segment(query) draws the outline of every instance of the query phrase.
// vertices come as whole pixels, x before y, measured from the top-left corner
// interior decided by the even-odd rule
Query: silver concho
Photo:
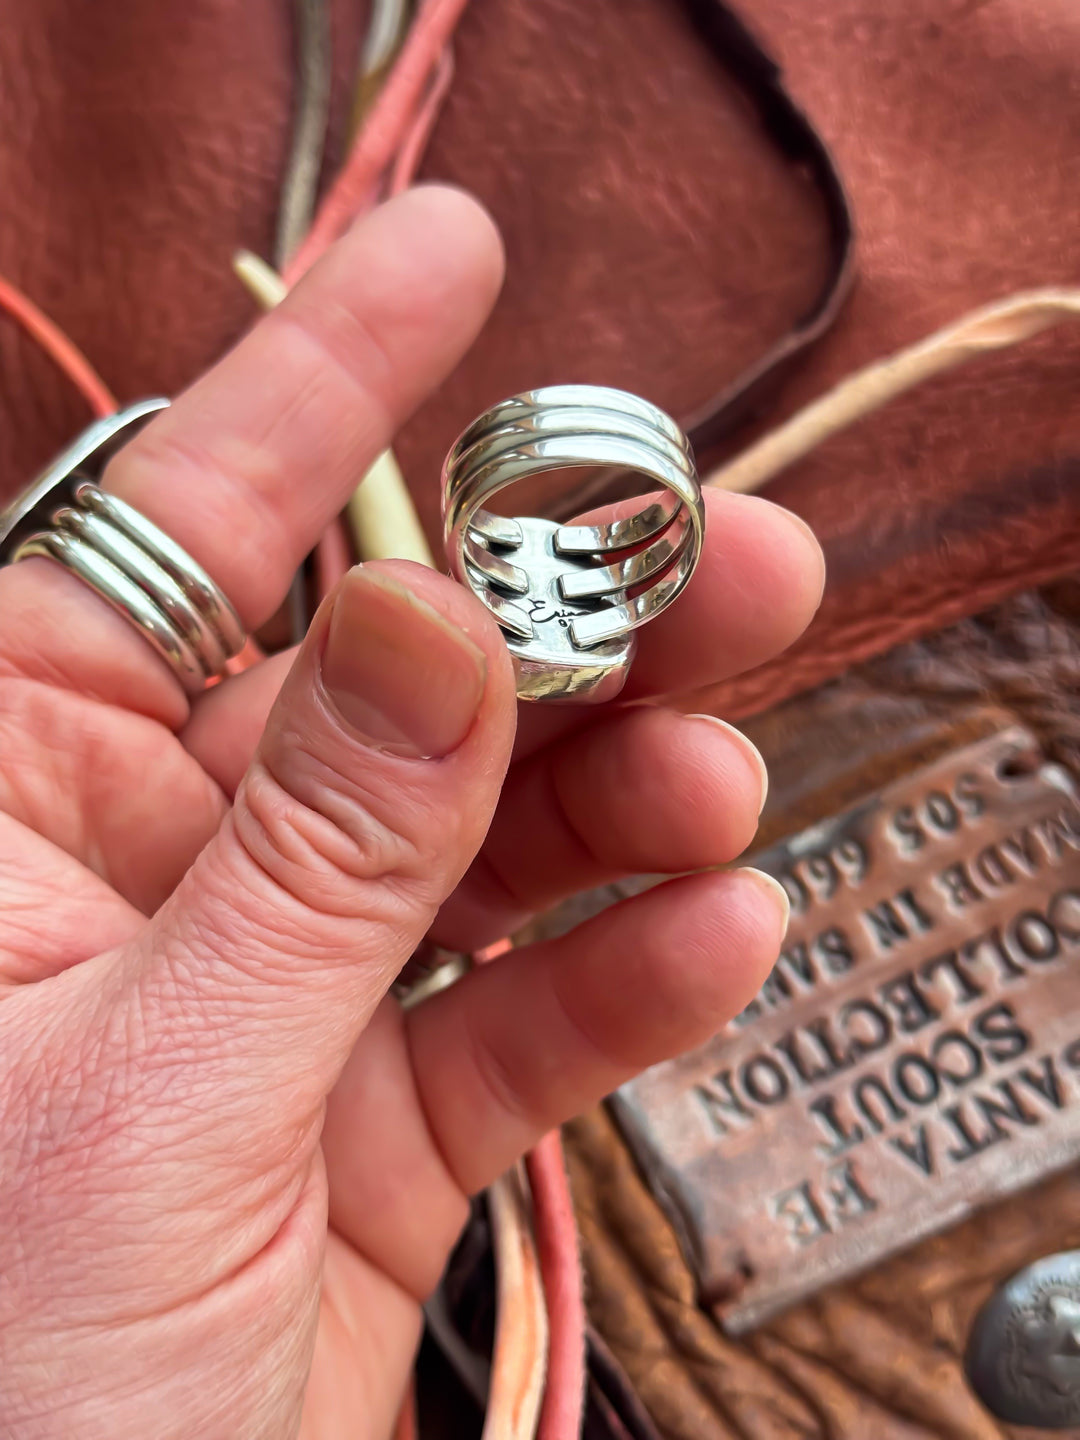
[[[973,1388],[987,1408],[998,1418],[1009,1423],[1060,1431],[1080,1425],[1080,1250],[1045,1257],[1017,1273],[995,1292],[977,1317],[970,1336],[965,1366]]]

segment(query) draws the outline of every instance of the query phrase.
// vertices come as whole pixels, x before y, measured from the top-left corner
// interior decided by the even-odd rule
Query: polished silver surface
[[[11,564],[36,555],[62,564],[133,625],[176,674],[189,693],[199,693],[210,680],[224,674],[228,661],[242,649],[246,639],[238,615],[217,585],[187,553],[134,508],[97,487],[108,460],[144,423],[169,403],[165,399],[143,401],[89,427],[0,516],[0,564]]]
[[[689,441],[669,415],[639,397],[618,390],[584,385],[548,387],[516,396],[493,407],[469,426],[448,454],[443,473],[444,538],[453,574],[476,594],[502,626],[516,669],[519,695],[525,699],[606,701],[621,690],[632,660],[636,630],[671,604],[688,582],[700,557],[706,516]],[[592,466],[619,467],[645,477],[663,492],[642,500],[635,512],[598,525],[562,525],[532,517],[495,515],[484,507],[506,487],[545,472]]]

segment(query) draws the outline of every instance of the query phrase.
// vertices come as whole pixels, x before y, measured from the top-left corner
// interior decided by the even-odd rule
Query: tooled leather
[[[994,1421],[975,1400],[963,1376],[962,1356],[972,1318],[996,1284],[1038,1256],[1080,1245],[1080,1176],[1070,1174],[1002,1203],[874,1268],[854,1281],[826,1291],[739,1340],[728,1339],[695,1301],[693,1280],[670,1227],[605,1111],[569,1126],[567,1156],[581,1228],[591,1318],[631,1377],[667,1440],[980,1440],[1029,1434]],[[773,773],[763,845],[852,802],[845,757],[863,777],[863,791],[920,762],[932,748],[971,739],[962,716],[1020,720],[1037,734],[1048,755],[1080,775],[1080,577],[1029,593],[851,670],[845,677],[763,715],[747,727]],[[807,750],[806,734],[836,737],[833,751]]]
[[[665,1216],[646,1188],[608,1114],[597,1110],[567,1127],[567,1155],[578,1211],[591,1313],[598,1328],[630,1376],[665,1440],[1020,1440],[1031,1432],[998,1423],[982,1409],[965,1383],[961,1357],[973,1316],[1000,1280],[1042,1254],[1080,1246],[1080,1177],[1068,1174],[979,1214],[956,1228],[880,1265],[850,1284],[833,1287],[739,1340],[727,1338],[694,1302],[693,1284]]]

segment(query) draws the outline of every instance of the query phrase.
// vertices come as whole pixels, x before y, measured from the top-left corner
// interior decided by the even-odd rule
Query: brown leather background
[[[458,428],[488,402],[521,386],[568,378],[631,385],[684,415],[760,356],[813,302],[827,262],[823,206],[806,176],[780,156],[736,82],[703,43],[682,0],[474,0],[459,33],[457,78],[424,172],[470,186],[493,210],[505,232],[511,266],[505,296],[473,355],[400,439],[400,453],[429,524],[435,515],[438,460]],[[287,141],[291,94],[291,33],[287,0],[207,0],[159,8],[128,0],[90,9],[82,0],[0,2],[0,268],[43,304],[88,352],[123,399],[182,386],[240,332],[253,313],[227,266],[237,244],[268,252]],[[785,66],[790,88],[831,145],[852,197],[860,236],[860,282],[836,330],[784,388],[767,418],[774,421],[858,365],[975,305],[1023,286],[1076,279],[1080,271],[1076,199],[1080,174],[1080,13],[1070,0],[826,0],[747,0],[738,10]],[[829,551],[831,585],[817,626],[793,657],[712,701],[741,714],[937,620],[962,613],[1080,558],[1080,415],[1074,402],[1080,334],[1059,332],[917,393],[840,438],[775,482],[770,493],[810,518]],[[0,487],[12,491],[82,422],[81,404],[35,350],[0,319]],[[348,84],[365,7],[361,0],[335,0],[336,77],[331,157],[339,157]]]
[[[93,6],[82,0],[0,0],[0,271],[46,310],[84,350],[122,402],[157,393],[173,394],[214,361],[254,318],[254,306],[231,273],[230,256],[239,245],[269,255],[288,141],[293,88],[290,0],[202,0],[160,5],[128,0]],[[7,318],[0,316],[0,494],[11,494],[86,421],[86,408],[69,384]],[[366,0],[332,0],[336,47],[332,152],[339,154],[351,79],[367,8]]]
[[[694,1283],[671,1225],[649,1191],[611,1118],[602,1109],[568,1126],[567,1146],[594,1322],[647,1403],[665,1440],[1016,1440],[1039,1433],[999,1424],[976,1401],[963,1375],[962,1358],[973,1316],[997,1284],[1038,1257],[1080,1245],[1080,1176],[1075,1171],[995,1206],[845,1283],[824,1291],[743,1337],[730,1340],[697,1304]],[[1054,759],[1080,774],[1080,580],[1067,580],[1012,601],[859,667],[838,680],[760,716],[747,727],[769,764],[771,785],[760,838],[762,846],[841,809],[893,778],[1015,717],[1031,728]]]

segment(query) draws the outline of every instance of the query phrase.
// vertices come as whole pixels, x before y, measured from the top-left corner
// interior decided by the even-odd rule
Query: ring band
[[[244,627],[226,596],[189,554],[126,502],[101,490],[97,484],[111,455],[169,401],[158,399],[138,403],[91,426],[8,508],[0,513],[0,565],[40,555],[63,565],[131,623],[173,670],[189,694],[196,694],[226,672],[228,663],[245,645]]]
[[[665,610],[687,585],[701,554],[706,515],[690,444],[674,420],[652,404],[626,392],[597,386],[551,386],[516,396],[489,409],[466,430],[449,453],[443,471],[444,537],[452,573],[479,598],[501,625],[515,663],[519,696],[532,699],[607,700],[622,687],[632,658],[635,630]],[[633,471],[662,487],[665,494],[627,517],[595,526],[565,525],[533,517],[502,518],[484,507],[501,490],[533,475],[573,467],[614,465]]]

